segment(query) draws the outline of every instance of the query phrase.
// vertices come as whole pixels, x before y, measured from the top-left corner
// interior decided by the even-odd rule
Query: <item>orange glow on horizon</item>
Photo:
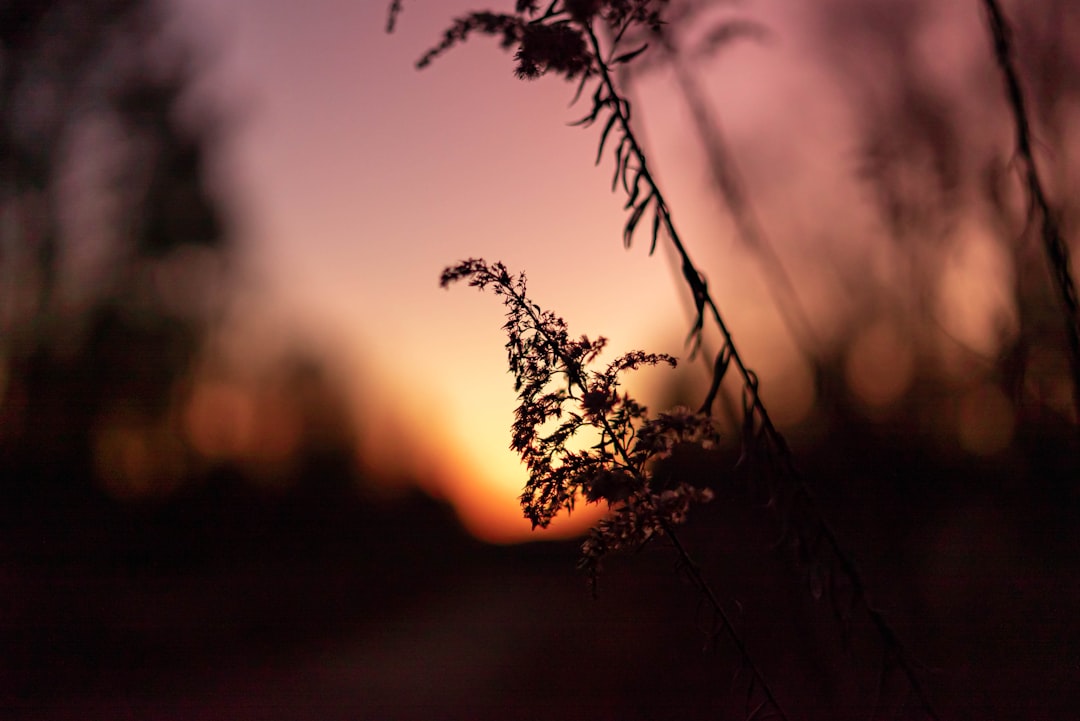
[[[228,109],[239,98],[258,101],[221,148],[222,183],[240,202],[241,264],[258,287],[245,323],[282,313],[282,327],[299,326],[319,339],[348,371],[347,407],[357,418],[356,462],[373,477],[404,479],[453,504],[471,534],[499,543],[578,535],[601,514],[587,506],[542,535],[532,532],[517,503],[526,472],[507,445],[514,406],[497,298],[463,287],[442,291],[436,281],[442,268],[464,258],[482,257],[528,273],[532,300],[566,318],[572,335],[607,336],[613,354],[639,349],[685,356],[684,336],[689,326],[680,266],[665,264],[662,251],[651,258],[642,232],[627,252],[621,247],[625,197],[610,192],[611,165],[593,166],[599,132],[567,127],[582,108],[566,109],[573,85],[549,79],[524,84],[512,76],[510,60],[487,38],[476,38],[420,73],[413,63],[466,4],[456,1],[406,16],[394,36],[385,35],[383,4],[334,2],[332,11],[311,12],[299,5],[185,0],[195,34],[222,28],[229,41],[213,53],[204,87]],[[702,78],[742,173],[748,198],[789,274],[824,347],[843,341],[850,323],[867,323],[846,355],[849,387],[871,415],[886,415],[910,387],[919,368],[903,324],[858,315],[867,288],[896,286],[901,259],[893,254],[855,168],[852,141],[862,131],[848,91],[852,81],[821,53],[805,11],[769,1],[752,11],[784,42],[739,45],[702,67]],[[816,401],[813,374],[781,323],[760,264],[733,230],[730,215],[708,181],[701,150],[670,80],[660,71],[634,86],[635,117],[652,166],[677,212],[680,235],[700,268],[781,426],[809,419]],[[957,226],[958,252],[943,260],[938,323],[971,350],[992,357],[1017,322],[1008,294],[1010,260],[990,231]],[[269,437],[267,463],[284,457],[301,432],[277,411],[245,404],[227,392],[196,401],[193,442],[211,456],[255,436]],[[1007,409],[986,394],[969,397],[964,413],[996,412],[1007,429]],[[955,33],[950,67],[984,47]],[[988,432],[967,439],[975,448],[995,448],[1004,436]],[[646,391],[672,393],[676,383],[648,376]],[[939,79],[951,89],[969,81],[960,73]],[[231,413],[238,429],[213,431]]]
[[[462,523],[471,534],[487,542],[500,543],[563,539],[582,535],[605,514],[602,507],[579,500],[572,514],[560,513],[547,529],[533,529],[529,520],[524,517],[519,500],[520,494],[527,476],[524,467],[513,458],[508,462],[486,465],[467,458],[449,458],[450,468],[442,478],[434,471],[439,489],[454,506]]]
[[[380,423],[363,425],[358,450],[360,462],[371,468],[375,477],[392,478],[405,476],[419,484],[427,493],[450,503],[468,532],[483,541],[501,544],[580,536],[603,515],[603,509],[581,502],[572,515],[560,514],[547,529],[533,530],[521,510],[519,497],[528,474],[516,455],[505,447],[512,415],[505,407],[506,396],[497,387],[484,392],[474,401],[478,408],[487,405],[487,409],[473,414],[471,432],[431,422],[432,417],[443,417],[448,411],[432,404],[431,399],[400,395],[385,386],[379,395],[366,397],[361,404],[361,417],[380,416]],[[386,396],[393,396],[397,401],[394,411],[388,412]],[[416,428],[425,428],[424,434],[417,434]],[[496,348],[496,359],[502,361]]]
[[[452,500],[460,520],[468,532],[475,537],[488,543],[503,544],[542,540],[559,540],[581,536],[601,518],[605,515],[605,510],[598,505],[579,502],[572,513],[560,513],[546,529],[533,529],[530,522],[524,517],[520,506],[516,499],[508,499],[497,485],[485,494],[483,485],[478,484],[470,492]],[[451,485],[465,488],[464,483]]]

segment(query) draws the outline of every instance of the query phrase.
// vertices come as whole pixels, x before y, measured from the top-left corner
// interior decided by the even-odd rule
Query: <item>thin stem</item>
[[[784,721],[788,721],[788,717],[777,700],[763,673],[753,660],[745,642],[736,630],[714,591],[702,573],[699,566],[681,541],[674,528],[668,521],[661,519],[661,528],[670,539],[691,582],[705,596],[722,625],[726,634],[738,653],[742,664],[750,670],[754,683],[760,688],[768,703]],[[631,460],[628,449],[621,441],[605,415],[600,415],[603,429],[626,469],[634,476],[635,483],[641,487],[647,486],[647,480],[640,469]],[[559,349],[558,341],[543,331],[543,324],[526,298],[516,293],[512,287],[503,285],[515,302],[525,310],[537,332],[544,336],[552,348]],[[589,392],[580,372],[572,372],[573,384],[584,394]],[[569,372],[577,362],[557,349],[556,353]]]
[[[835,532],[820,512],[814,495],[795,465],[789,446],[773,422],[757,390],[757,377],[744,363],[730,331],[709,291],[701,273],[693,262],[675,227],[665,199],[647,166],[645,155],[639,144],[624,110],[626,103],[615,87],[609,67],[603,61],[599,40],[590,22],[583,24],[599,69],[601,82],[612,100],[610,106],[639,165],[639,172],[656,198],[656,206],[672,244],[683,263],[683,274],[700,306],[707,309],[730,350],[730,361],[741,376],[747,393],[746,413],[756,415],[761,425],[761,432],[775,447],[798,491],[804,499],[822,537],[836,558],[852,586],[856,600],[867,612],[885,647],[895,652],[898,666],[919,698],[921,706],[928,717],[935,720],[939,718],[923,689],[908,656],[895,631],[870,601],[860,572],[852,557],[843,549]]]
[[[669,238],[682,263],[684,275],[696,297],[701,297],[725,340],[730,345],[731,361],[747,383],[751,383],[752,375],[733,342],[733,335],[727,326],[697,267],[693,262],[675,226],[666,201],[647,165],[645,154],[630,126],[629,119],[623,111],[624,101],[610,104],[624,133],[632,153],[639,163],[641,176],[655,195],[657,206]],[[591,25],[586,23],[585,27],[600,69],[601,80],[611,97],[622,100],[614,85],[608,66],[600,60],[602,51],[597,37]],[[753,405],[763,423],[773,435],[779,436],[764,405],[755,394]]]
[[[687,575],[691,581],[707,599],[720,620],[725,633],[739,654],[744,666],[749,669],[754,680],[761,689],[768,702],[785,721],[787,717],[764,678],[763,673],[752,660],[744,641],[738,633],[711,586],[705,578],[700,569],[680,540],[674,529],[667,521],[662,521],[662,526],[680,556]]]
[[[996,60],[1004,79],[1008,100],[1016,127],[1016,141],[1017,153],[1023,164],[1023,174],[1030,200],[1031,208],[1040,217],[1042,242],[1060,298],[1070,350],[1070,360],[1073,379],[1073,398],[1078,422],[1080,422],[1080,304],[1072,275],[1068,247],[1064,240],[1057,218],[1046,195],[1033,154],[1029,117],[1023,92],[1015,65],[1009,24],[997,0],[981,0],[988,18]]]
[[[757,255],[776,295],[776,304],[782,320],[810,365],[818,371],[823,354],[822,346],[791,279],[756,215],[730,150],[727,146],[717,120],[712,114],[699,84],[666,34],[661,34],[682,94],[691,113],[697,133],[706,151],[709,169],[735,224],[736,230],[746,246]]]

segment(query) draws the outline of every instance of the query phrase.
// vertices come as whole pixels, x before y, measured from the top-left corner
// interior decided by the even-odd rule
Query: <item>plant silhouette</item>
[[[720,441],[711,413],[727,377],[736,377],[742,402],[739,468],[750,475],[753,495],[765,499],[781,530],[781,545],[790,549],[812,599],[827,602],[846,639],[857,618],[873,631],[880,652],[878,689],[870,712],[875,719],[908,710],[921,718],[940,718],[925,684],[927,674],[875,600],[860,568],[843,544],[760,395],[758,378],[741,353],[705,277],[676,226],[669,201],[653,173],[631,121],[631,106],[615,75],[655,66],[657,49],[673,55],[667,15],[700,5],[628,0],[555,0],[549,4],[520,0],[512,12],[474,12],[458,18],[416,65],[422,68],[475,34],[494,36],[504,49],[514,50],[514,74],[526,80],[551,74],[578,84],[574,98],[591,97],[591,108],[575,125],[600,127],[596,164],[610,156],[613,167],[611,189],[626,195],[623,243],[628,248],[645,225],[651,255],[662,242],[670,245],[695,308],[687,343],[692,357],[700,351],[707,326],[719,332],[720,348],[713,358],[710,383],[697,410],[680,409],[653,417],[633,399],[617,392],[620,372],[641,366],[675,362],[672,357],[635,351],[619,357],[603,370],[591,369],[605,341],[571,337],[563,319],[537,305],[526,294],[524,275],[512,275],[502,264],[471,259],[445,269],[442,286],[461,280],[501,296],[506,307],[509,361],[519,399],[511,447],[520,454],[531,476],[520,501],[533,526],[544,526],[560,511],[570,512],[580,501],[606,504],[610,512],[583,542],[581,564],[594,583],[606,553],[636,549],[655,541],[669,544],[679,556],[679,567],[715,614],[718,628],[735,648],[745,684],[745,719],[798,717],[798,709],[785,710],[676,529],[686,518],[693,503],[712,500],[714,494],[684,478],[663,473],[664,462],[689,446],[708,452]],[[1029,118],[1013,59],[1009,24],[996,0],[981,2],[1016,129],[1017,152],[1029,201],[1029,222],[1037,223],[1065,319],[1077,412],[1080,416],[1080,327],[1067,245],[1033,158]],[[742,234],[759,249],[768,249],[737,179],[716,142],[710,160]],[[874,168],[884,213],[896,229],[907,224],[909,206],[891,194],[889,160]],[[788,279],[770,251],[764,255],[778,293],[794,311],[788,321],[806,337],[807,322]],[[685,70],[679,74],[706,143],[708,120]],[[727,31],[708,35],[711,50],[739,33],[759,32],[755,24],[727,23]],[[391,30],[403,6],[393,2],[388,26]],[[942,189],[953,183],[943,175]]]

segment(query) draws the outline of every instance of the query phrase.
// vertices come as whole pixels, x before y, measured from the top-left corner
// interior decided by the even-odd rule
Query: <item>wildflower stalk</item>
[[[681,262],[683,275],[692,292],[698,314],[691,337],[696,342],[700,337],[704,324],[704,310],[708,310],[721,333],[729,359],[743,378],[747,386],[757,387],[756,375],[748,369],[733,342],[733,337],[708,289],[704,277],[692,260],[675,226],[665,198],[648,167],[645,154],[630,126],[629,103],[621,97],[615,87],[608,65],[602,61],[602,49],[590,22],[584,27],[596,58],[603,86],[614,101],[610,105],[629,146],[629,151],[639,164],[638,173],[647,186],[647,194],[655,199],[655,210]],[[780,437],[764,405],[755,392],[753,399],[753,408],[771,434]],[[702,412],[709,412],[711,405],[702,407]]]
[[[443,270],[441,286],[467,278],[473,287],[492,288],[508,308],[508,351],[520,402],[512,447],[520,453],[530,472],[530,482],[520,501],[535,526],[545,526],[557,510],[572,508],[576,492],[592,502],[606,501],[616,515],[601,522],[584,543],[580,566],[590,574],[594,587],[602,557],[612,551],[634,549],[665,535],[671,542],[685,575],[705,597],[720,625],[750,675],[748,698],[759,691],[761,700],[747,718],[761,717],[766,710],[784,721],[788,718],[710,584],[679,537],[674,526],[683,521],[690,501],[710,501],[712,492],[655,478],[655,461],[670,458],[679,442],[710,440],[713,432],[710,419],[701,415],[665,415],[649,420],[644,407],[616,393],[618,371],[662,363],[676,364],[670,356],[631,352],[613,361],[603,373],[588,369],[604,345],[604,340],[570,339],[564,321],[528,300],[523,275],[511,276],[502,264],[471,259]],[[571,451],[565,444],[586,424],[601,431],[601,440],[586,453]],[[539,428],[552,419],[562,421],[556,430],[542,437]],[[581,414],[564,407],[576,403]],[[565,378],[565,393],[557,376]]]
[[[754,210],[743,179],[735,163],[735,159],[701,87],[673,39],[668,25],[648,34],[658,41],[664,58],[673,71],[680,93],[691,116],[696,134],[705,151],[708,169],[719,195],[731,216],[737,235],[748,250],[755,255],[766,278],[780,317],[805,360],[819,377],[824,353],[822,344],[788,273]],[[718,37],[736,38],[740,35],[763,34],[759,26],[735,21],[718,27],[713,32]],[[619,80],[625,88],[631,74],[627,66],[620,66]]]
[[[1070,366],[1072,371],[1074,408],[1080,423],[1080,303],[1072,275],[1068,247],[1064,240],[1057,216],[1048,199],[1033,155],[1030,123],[1023,92],[1014,62],[1010,26],[997,0],[981,0],[987,16],[996,61],[1003,77],[1009,104],[1016,127],[1016,151],[1023,165],[1022,174],[1029,198],[1029,217],[1039,216],[1043,246],[1061,302],[1070,352]]]
[[[787,442],[773,422],[759,393],[757,376],[743,361],[731,333],[707,287],[704,277],[692,260],[674,224],[666,199],[648,168],[645,155],[630,125],[629,104],[616,89],[608,63],[604,62],[602,48],[590,21],[581,24],[588,38],[611,110],[633,157],[638,164],[637,175],[645,184],[646,200],[637,208],[641,208],[653,198],[655,212],[682,263],[682,272],[695,300],[697,315],[691,338],[698,341],[703,330],[705,310],[709,313],[722,337],[723,346],[717,358],[712,385],[701,411],[708,413],[724,372],[730,364],[741,376],[744,389],[744,438],[761,443],[776,453],[790,479],[794,481],[796,494],[803,499],[803,508],[816,536],[825,543],[851,587],[851,605],[863,607],[896,668],[904,675],[927,717],[936,720],[938,716],[922,687],[915,669],[915,665],[895,631],[871,600],[857,565],[840,543],[836,533],[818,509],[815,496],[798,470]],[[636,209],[628,224],[628,231],[632,233],[634,220],[638,217]]]
[[[583,564],[596,576],[599,558],[611,550],[640,546],[661,535],[672,538],[691,581],[701,589],[730,635],[735,631],[686,550],[671,534],[671,526],[682,519],[691,500],[706,500],[685,482],[668,489],[652,488],[645,464],[671,446],[650,446],[667,432],[704,429],[725,374],[733,366],[743,385],[743,460],[763,459],[762,474],[778,469],[781,482],[768,478],[770,504],[784,521],[784,537],[800,552],[800,560],[809,570],[812,593],[818,599],[826,592],[845,631],[854,611],[862,609],[880,638],[886,660],[881,673],[901,672],[927,718],[938,718],[917,677],[915,666],[897,634],[870,599],[855,561],[845,552],[795,464],[789,446],[773,422],[759,394],[757,375],[747,367],[698,267],[693,262],[677,230],[665,198],[648,167],[644,153],[630,125],[630,102],[616,90],[611,68],[630,62],[645,50],[645,46],[615,56],[619,41],[634,22],[658,28],[663,22],[646,0],[603,3],[598,0],[553,1],[541,15],[535,1],[518,0],[516,14],[474,13],[456,21],[441,41],[419,60],[421,68],[474,32],[501,37],[503,47],[518,46],[516,74],[531,79],[552,71],[569,79],[580,76],[579,95],[590,79],[599,77],[591,113],[575,124],[589,126],[608,110],[597,159],[601,161],[606,139],[617,128],[613,190],[621,183],[628,196],[624,243],[630,246],[635,229],[651,206],[653,252],[663,229],[676,253],[695,305],[696,317],[688,339],[695,354],[700,348],[707,316],[720,332],[722,344],[714,362],[712,383],[697,416],[644,421],[646,410],[627,397],[612,396],[619,371],[674,359],[630,353],[614,362],[605,373],[588,375],[584,367],[599,354],[603,341],[569,340],[563,321],[526,301],[523,276],[514,282],[504,268],[473,260],[443,271],[443,285],[469,276],[471,284],[507,296],[510,362],[521,398],[511,447],[520,452],[531,474],[521,504],[535,525],[545,526],[558,511],[573,509],[575,494],[584,493],[589,501],[607,500],[614,514],[601,522],[583,545]],[[572,451],[565,444],[581,428],[590,424],[601,432],[601,442],[585,453]],[[599,17],[613,29],[607,61],[592,24]],[[572,413],[563,421],[563,403],[581,402],[585,415]],[[537,428],[553,418],[561,421],[555,431],[542,437]],[[567,378],[567,390],[546,390],[555,375]],[[751,683],[767,688],[756,669]],[[744,645],[737,643],[744,662],[750,666]],[[770,691],[763,703],[776,706]]]

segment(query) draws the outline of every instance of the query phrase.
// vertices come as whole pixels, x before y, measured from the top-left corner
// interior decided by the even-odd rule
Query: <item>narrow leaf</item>
[[[571,126],[589,126],[594,122],[603,108],[610,103],[610,98],[604,96],[604,87],[601,83],[597,88],[593,95],[593,106],[590,114],[579,120],[568,124]]]
[[[600,138],[598,150],[594,165],[599,165],[601,161],[603,151],[608,135],[619,117],[613,112],[605,125]]]
[[[756,408],[759,404],[758,393],[758,378],[756,372],[746,368],[746,379],[743,391],[743,405],[745,413],[751,415],[756,412]]]
[[[654,252],[657,245],[660,227],[661,215],[661,209],[660,204],[658,201],[654,207],[654,217],[652,227],[652,235],[649,253],[650,257]]]
[[[694,325],[688,337],[687,342],[692,343],[690,357],[695,357],[701,345],[705,318],[704,314],[707,292],[700,275],[696,269],[688,260],[684,260],[682,268],[683,275],[691,289],[693,294],[696,312],[696,317]]]
[[[617,189],[619,178],[626,162],[628,162],[628,157],[624,154],[623,150],[628,141],[628,137],[624,135],[620,142],[616,148],[615,153],[616,157],[615,170],[612,181],[612,193]]]
[[[623,210],[628,210],[636,204],[639,195],[640,187],[640,182],[642,175],[639,171],[635,176],[629,198]]]
[[[723,379],[730,364],[731,356],[731,347],[730,343],[726,343],[717,356],[714,365],[713,374],[710,387],[701,407],[698,412],[707,415],[711,415],[711,411]]]
[[[627,156],[627,162],[624,164],[621,177],[623,187],[625,192],[629,194],[631,192],[627,178],[627,176],[629,169],[629,157],[633,149],[628,149],[626,154]],[[635,169],[638,176],[642,172],[640,167]]]
[[[649,47],[647,42],[640,47],[636,49],[620,55],[612,60],[611,64],[619,64],[628,62],[642,53]]]
[[[596,104],[590,114],[576,121],[569,123],[570,127],[579,127],[577,126],[587,127],[595,121],[599,113],[602,106]]]
[[[570,108],[578,102],[586,85],[591,76],[591,71],[589,70],[583,73],[575,92],[569,105]]]
[[[624,230],[624,245],[627,249],[631,247],[632,237],[635,228],[649,203],[652,196],[651,195],[643,201],[639,205],[635,207],[628,220]]]

